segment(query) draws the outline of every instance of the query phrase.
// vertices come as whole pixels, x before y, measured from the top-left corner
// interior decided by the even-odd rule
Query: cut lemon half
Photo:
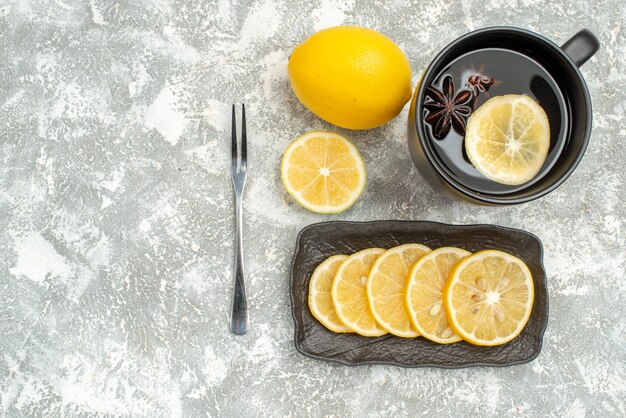
[[[460,261],[453,269],[444,288],[443,295],[444,306],[449,324],[455,332],[465,340],[475,345],[490,346],[503,344],[513,339],[521,333],[531,314],[534,298],[534,288],[531,272],[524,262],[515,256],[496,250],[482,250]]]
[[[431,251],[431,249],[421,244],[404,244],[388,250],[376,260],[369,274],[367,282],[367,294],[371,310],[376,321],[388,331],[397,336],[407,338],[413,338],[420,335],[412,325],[405,303],[405,287],[408,274],[412,266],[418,259]]]
[[[339,213],[352,206],[364,190],[366,179],[365,167],[361,156],[355,146],[347,138],[335,133],[318,131],[314,131],[301,136],[291,143],[284,153],[281,164],[281,179],[286,190],[298,203],[307,209],[317,213]]]
[[[370,310],[367,297],[366,285],[368,273],[376,260],[386,250],[378,248],[370,248],[356,253],[350,256],[340,265],[335,276],[331,292],[333,303],[338,316],[342,322],[355,332],[364,336],[379,336],[387,334],[386,330],[377,324]]]
[[[308,305],[313,316],[325,327],[333,332],[340,333],[351,332],[351,329],[346,326],[338,317],[331,297],[331,291],[334,278],[339,267],[349,256],[343,255],[335,255],[327,259],[318,266],[313,273],[310,280],[309,287]]]
[[[542,107],[529,96],[510,94],[491,98],[473,112],[468,121],[465,136],[465,149],[470,161],[479,172],[495,182],[511,185],[519,185],[531,180],[539,171],[545,162],[550,144],[550,129],[548,117]]]
[[[472,254],[468,251],[454,247],[443,247],[435,250],[419,259],[411,270],[407,281],[406,302],[412,323],[419,333],[429,340],[442,344],[454,343],[462,340],[448,324],[443,306],[442,292],[450,271],[463,258]]]

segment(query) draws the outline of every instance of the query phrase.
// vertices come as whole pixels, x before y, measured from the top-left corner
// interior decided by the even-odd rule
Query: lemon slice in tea
[[[491,98],[473,112],[468,121],[465,136],[465,149],[470,161],[478,171],[491,180],[502,184],[517,185],[528,182],[539,172],[546,159],[550,144],[550,129],[548,117],[542,107],[533,99],[524,95],[509,94]]]

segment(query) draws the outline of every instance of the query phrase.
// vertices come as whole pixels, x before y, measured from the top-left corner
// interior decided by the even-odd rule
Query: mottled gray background
[[[117,1],[113,0],[3,0],[0,4],[0,413],[7,416],[419,416],[626,416],[625,168],[626,164],[626,4],[621,0],[567,2],[498,0],[419,2],[394,1],[182,0]],[[286,61],[293,47],[318,29],[342,23],[365,26],[385,32],[410,56],[414,84],[435,52],[469,30],[506,23],[534,30],[561,44],[582,27],[588,27],[601,39],[602,49],[583,69],[594,103],[594,126],[590,146],[579,168],[565,184],[549,196],[526,205],[503,208],[478,207],[448,201],[427,186],[411,164],[405,139],[407,109],[386,127],[366,132],[341,131],[356,142],[366,161],[369,179],[365,193],[352,210],[336,216],[314,215],[297,206],[282,189],[278,175],[279,158],[290,140],[311,129],[335,129],[308,113],[292,96],[286,76]],[[551,315],[542,353],[533,363],[513,367],[449,370],[385,367],[343,367],[308,359],[295,352],[288,294],[288,270],[297,231],[310,223],[334,219],[367,220],[388,218],[442,221],[452,223],[492,223],[526,229],[544,240],[551,301]],[[242,338],[230,335],[227,328],[234,229],[229,171],[229,104],[244,101],[249,105],[250,177],[244,205],[251,332]]]

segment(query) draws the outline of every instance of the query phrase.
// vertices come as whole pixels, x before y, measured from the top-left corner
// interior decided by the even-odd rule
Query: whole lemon
[[[288,68],[289,77],[293,91],[302,104],[315,114],[326,121],[347,129],[370,129],[387,123],[398,115],[407,101],[411,98],[411,69],[407,58],[397,45],[381,33],[366,28],[347,26],[339,26],[326,29],[312,35],[295,49],[289,59]]]

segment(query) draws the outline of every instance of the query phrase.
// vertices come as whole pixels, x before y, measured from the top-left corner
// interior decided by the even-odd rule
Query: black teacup
[[[409,146],[415,165],[434,188],[451,191],[453,196],[484,204],[503,205],[527,202],[545,195],[563,183],[580,162],[588,143],[591,131],[592,115],[590,95],[578,67],[587,61],[599,48],[599,41],[589,30],[582,30],[560,47],[544,37],[526,30],[512,27],[491,27],[471,32],[454,41],[438,54],[425,71],[413,97],[409,119]],[[472,106],[477,107],[491,96],[511,93],[531,95],[544,109],[549,117],[551,132],[551,144],[547,159],[536,177],[523,185],[509,186],[491,181],[476,171],[463,151],[463,111],[459,112],[458,123],[452,126],[436,125],[425,108],[429,88],[442,88],[442,84],[446,87],[456,84],[453,92],[472,91]]]

